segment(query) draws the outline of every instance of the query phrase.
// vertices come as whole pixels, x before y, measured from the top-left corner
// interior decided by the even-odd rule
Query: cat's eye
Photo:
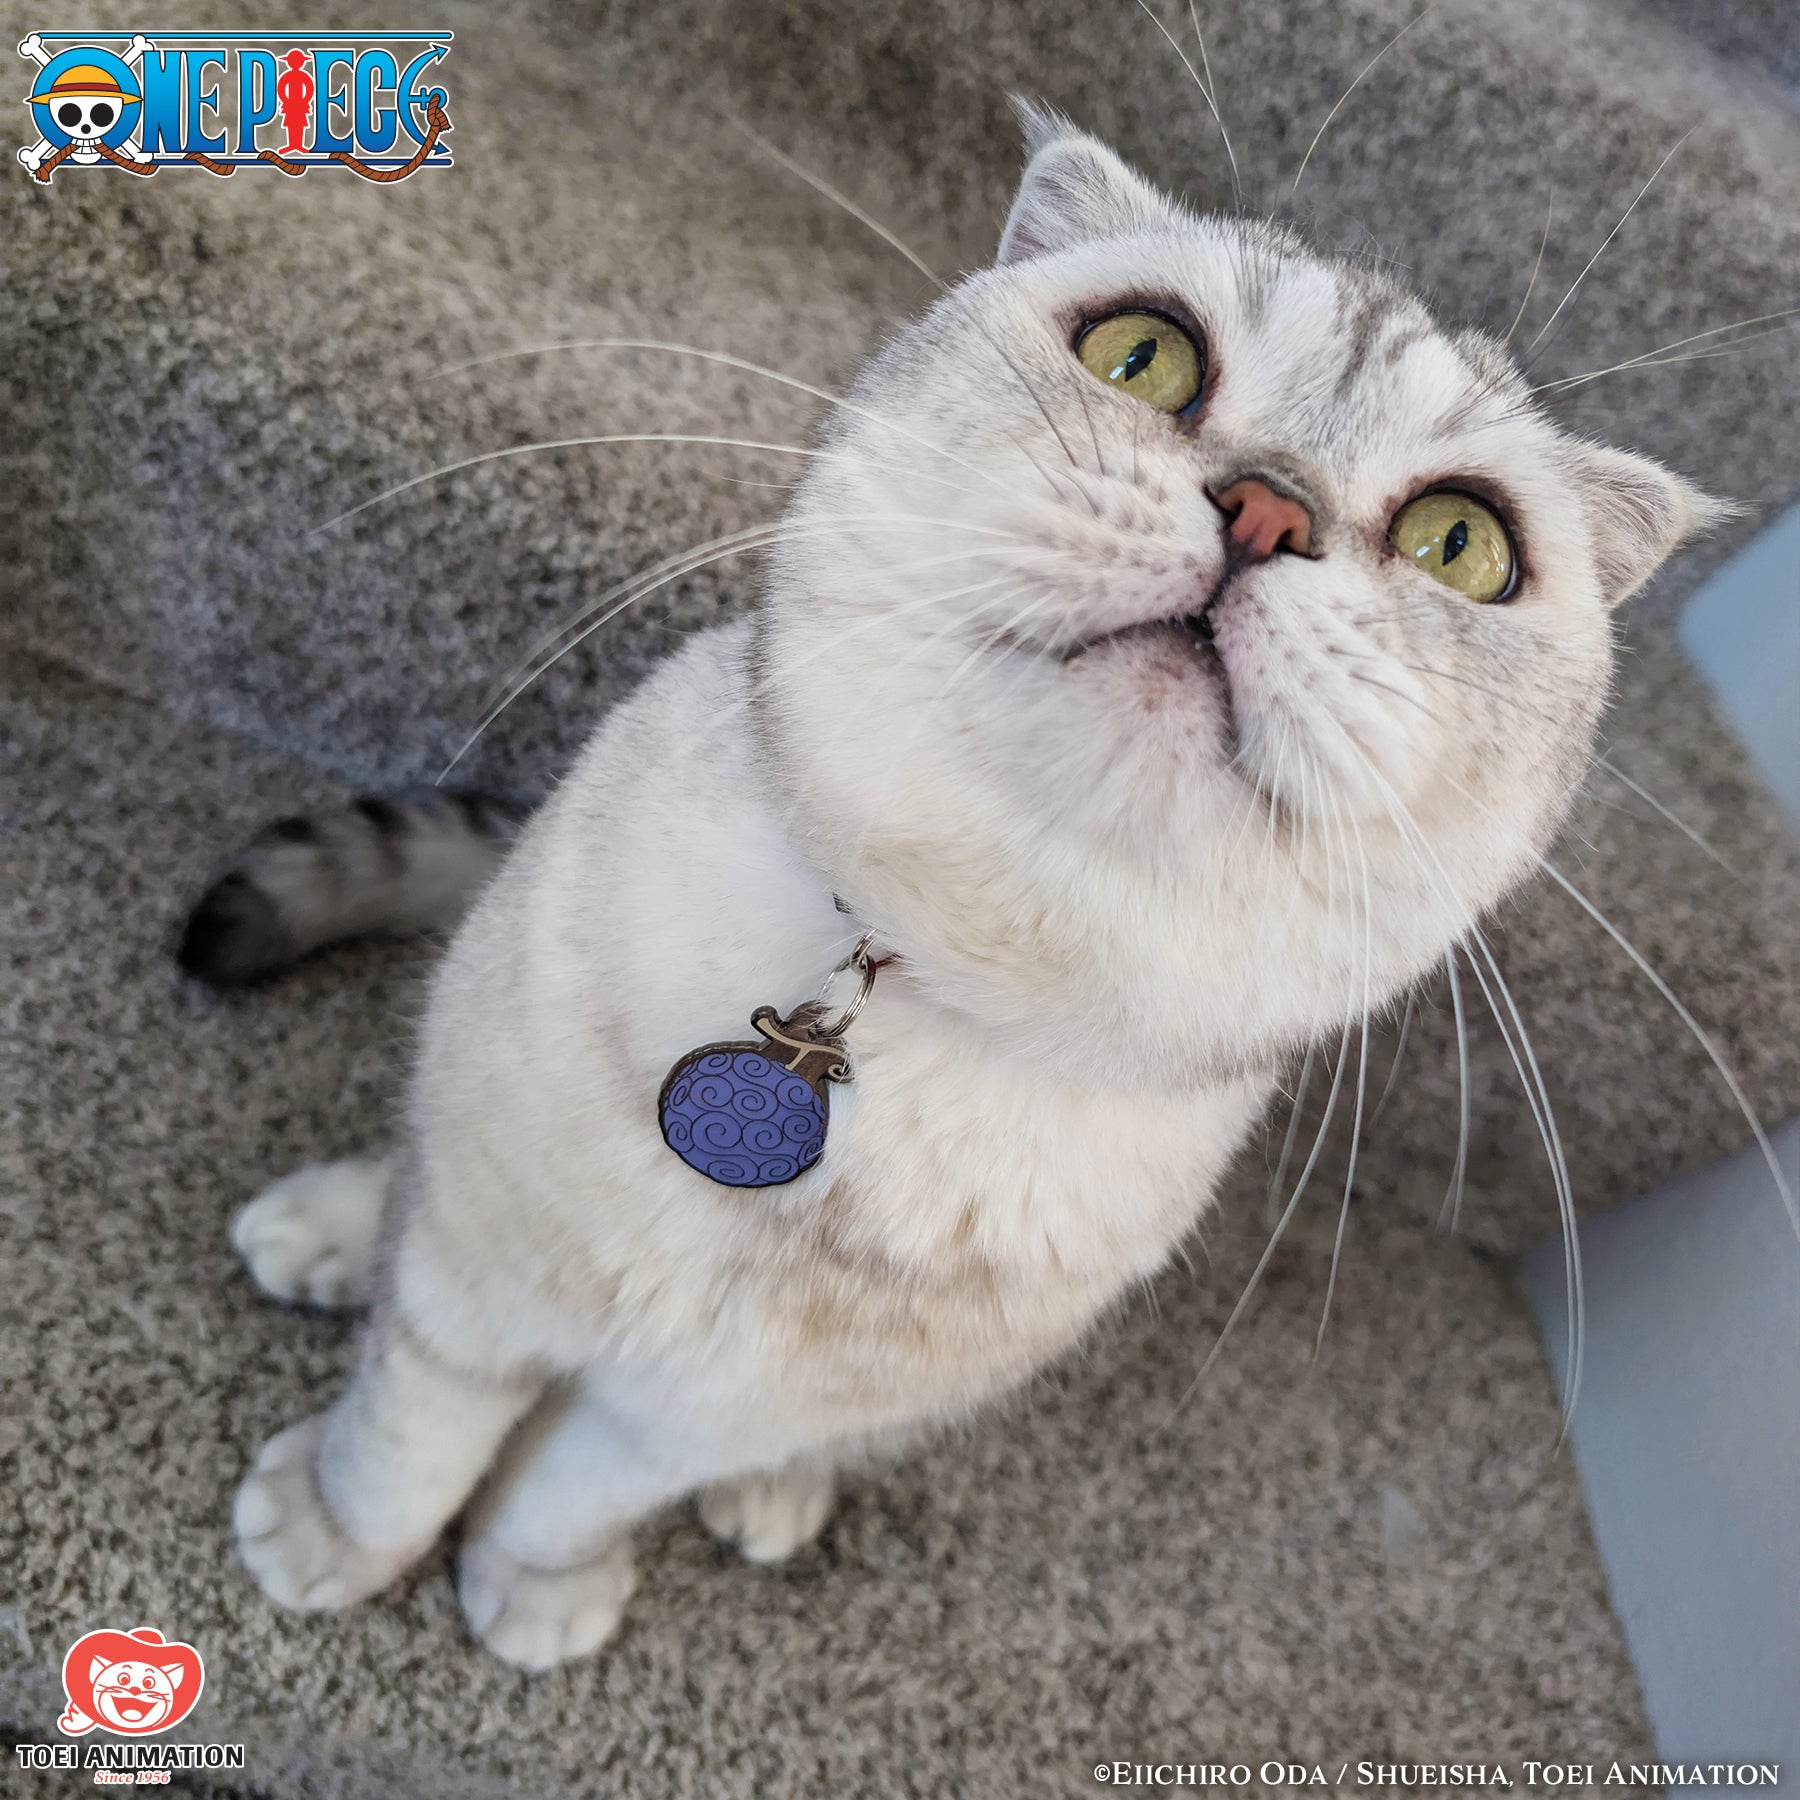
[[[1516,561],[1512,541],[1503,523],[1486,504],[1463,492],[1432,492],[1418,496],[1400,509],[1390,525],[1390,540],[1396,549],[1436,580],[1474,602],[1489,603],[1506,598],[1513,585]]]
[[[1100,380],[1145,403],[1169,413],[1180,413],[1198,397],[1203,377],[1202,355],[1192,336],[1168,318],[1146,312],[1126,312],[1096,321],[1085,329],[1076,342],[1075,351],[1083,366]]]

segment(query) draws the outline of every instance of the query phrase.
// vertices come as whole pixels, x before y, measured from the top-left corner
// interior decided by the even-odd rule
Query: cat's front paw
[[[699,1497],[699,1510],[703,1523],[717,1538],[734,1545],[747,1560],[759,1563],[779,1562],[818,1536],[830,1514],[835,1497],[835,1484],[830,1472],[792,1468],[771,1474],[754,1474],[708,1488]]]
[[[541,1672],[597,1649],[615,1633],[636,1582],[629,1538],[621,1537],[592,1559],[569,1568],[548,1570],[525,1565],[489,1539],[478,1537],[465,1542],[457,1562],[458,1595],[470,1629],[490,1651],[512,1665],[529,1672]]]
[[[386,1585],[414,1558],[415,1551],[369,1551],[350,1541],[328,1511],[319,1490],[316,1471],[318,1447],[325,1420],[322,1413],[268,1440],[237,1493],[233,1509],[233,1530],[242,1562],[267,1595],[281,1605],[303,1610],[332,1610],[349,1605]]]
[[[352,1308],[367,1301],[372,1283],[380,1218],[387,1181],[387,1164],[381,1159],[354,1158],[305,1167],[273,1183],[238,1212],[231,1226],[231,1241],[260,1289],[283,1302],[331,1308]]]

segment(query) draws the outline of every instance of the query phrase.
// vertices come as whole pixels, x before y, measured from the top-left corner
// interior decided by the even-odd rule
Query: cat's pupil
[[[1156,355],[1157,345],[1154,339],[1146,338],[1134,346],[1128,353],[1119,369],[1114,372],[1113,379],[1130,381],[1150,367]]]
[[[1454,560],[1466,549],[1469,537],[1469,530],[1466,520],[1459,519],[1445,535],[1442,559],[1443,565],[1447,565]]]

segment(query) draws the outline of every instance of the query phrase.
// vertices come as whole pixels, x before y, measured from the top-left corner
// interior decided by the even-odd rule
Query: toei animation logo
[[[453,165],[445,135],[452,129],[440,70],[453,40],[450,32],[235,33],[176,31],[126,36],[32,33],[17,48],[36,69],[26,101],[37,138],[17,154],[34,181],[48,185],[61,168],[96,169],[148,177],[167,167],[195,168],[225,178],[244,168],[273,169],[296,179],[316,167],[339,168],[376,183],[401,181],[420,169]]]

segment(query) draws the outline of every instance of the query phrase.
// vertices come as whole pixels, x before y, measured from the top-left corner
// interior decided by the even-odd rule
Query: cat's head
[[[1609,684],[1613,611],[1715,507],[1656,463],[1575,438],[1545,415],[1500,342],[1441,322],[1410,292],[1361,263],[1324,257],[1269,222],[1192,215],[1099,144],[1046,113],[1028,114],[1031,155],[993,266],[959,283],[875,358],[833,421],[775,562],[761,657],[764,704],[804,841],[854,907],[913,957],[942,994],[1016,1040],[1108,1047],[1126,1079],[1180,1083],[1256,1066],[1395,992],[1530,869],[1582,775]]]
[[[136,1732],[153,1731],[169,1717],[185,1671],[179,1662],[164,1666],[139,1659],[112,1662],[98,1654],[92,1660],[91,1677],[94,1703],[99,1720],[113,1729]]]

